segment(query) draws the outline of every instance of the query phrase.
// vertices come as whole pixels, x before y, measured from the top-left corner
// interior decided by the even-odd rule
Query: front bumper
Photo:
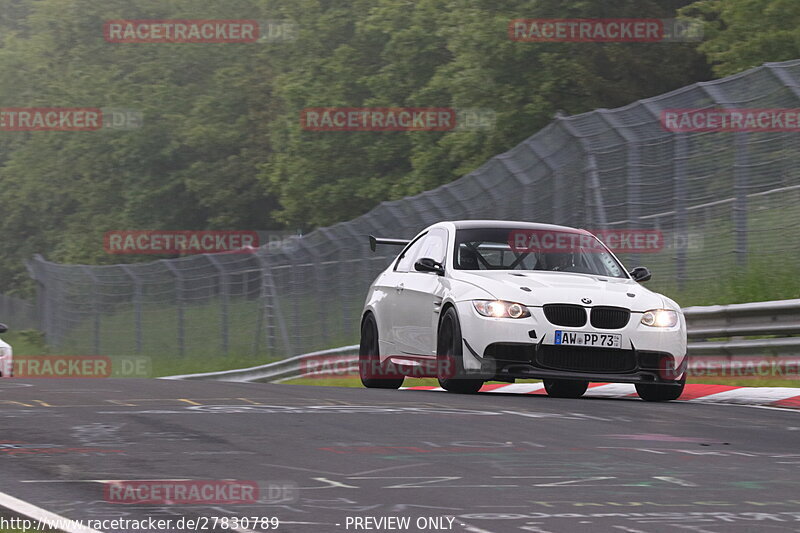
[[[553,325],[546,318],[541,308],[530,307],[531,317],[523,319],[500,319],[484,317],[477,313],[470,302],[462,302],[456,305],[464,338],[463,363],[467,373],[489,380],[538,379],[566,379],[631,383],[675,383],[683,377],[687,363],[685,321],[682,317],[674,328],[653,328],[640,324],[641,313],[632,312],[627,325],[619,329],[607,330],[595,328],[588,324],[581,327],[568,327]],[[554,345],[556,330],[621,334],[622,343],[619,349]]]

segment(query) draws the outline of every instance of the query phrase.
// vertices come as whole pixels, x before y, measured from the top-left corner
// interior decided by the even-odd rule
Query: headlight
[[[656,309],[654,310],[649,310],[644,313],[641,320],[641,324],[652,327],[661,327],[666,328],[675,326],[678,322],[678,314],[675,310],[661,309]]]
[[[474,300],[473,305],[477,312],[483,316],[497,318],[526,318],[531,316],[529,311],[526,306],[518,303],[502,301]]]

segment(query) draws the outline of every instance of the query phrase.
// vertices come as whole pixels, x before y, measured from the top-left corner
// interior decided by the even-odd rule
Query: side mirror
[[[629,273],[634,280],[638,282],[643,282],[647,281],[651,279],[651,272],[645,267],[636,267]]]
[[[8,327],[4,324],[0,323],[0,333],[4,333],[8,331]]]
[[[434,260],[430,258],[422,258],[415,262],[414,266],[416,271],[425,272],[433,272],[440,276],[444,274],[444,268],[441,264]]]

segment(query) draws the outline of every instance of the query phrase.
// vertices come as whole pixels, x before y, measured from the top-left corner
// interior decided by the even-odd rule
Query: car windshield
[[[456,236],[454,263],[456,269],[465,270],[505,270],[548,271],[578,273],[620,278],[627,278],[622,266],[596,237],[585,232],[565,230],[515,228],[474,228],[476,229],[457,229]]]

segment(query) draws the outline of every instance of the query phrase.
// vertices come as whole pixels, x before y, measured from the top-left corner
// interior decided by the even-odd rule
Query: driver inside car
[[[574,254],[570,253],[547,253],[542,256],[544,267],[542,270],[558,271],[572,271],[574,267]]]

